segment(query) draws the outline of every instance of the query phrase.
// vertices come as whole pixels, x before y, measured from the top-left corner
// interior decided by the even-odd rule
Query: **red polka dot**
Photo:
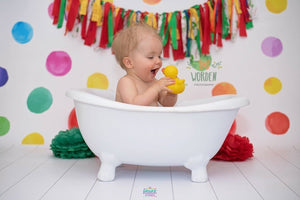
[[[236,121],[235,119],[229,131],[229,134],[234,135],[236,132]]]
[[[284,114],[280,112],[274,112],[267,116],[267,117],[265,121],[265,125],[268,131],[272,133],[272,134],[279,135],[285,134],[288,130],[290,125],[289,118]]]
[[[76,115],[75,108],[73,108],[70,113],[69,115],[68,122],[68,128],[70,129],[74,127],[78,127],[78,124]]]
[[[231,83],[225,82],[221,82],[214,86],[214,88],[212,90],[212,96],[222,95],[227,94],[237,94],[237,92],[235,88]]]

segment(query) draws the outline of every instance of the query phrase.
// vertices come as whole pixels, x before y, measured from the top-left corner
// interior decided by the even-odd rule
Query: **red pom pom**
[[[70,129],[74,127],[78,127],[78,124],[76,115],[75,108],[73,108],[70,113],[69,115],[68,122],[68,128]]]
[[[243,161],[251,157],[253,157],[253,145],[250,143],[248,138],[244,136],[244,137],[237,135],[228,134],[222,146],[215,156],[212,158],[217,160],[232,161]]]

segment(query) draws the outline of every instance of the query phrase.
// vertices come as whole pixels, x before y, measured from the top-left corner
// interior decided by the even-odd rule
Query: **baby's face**
[[[145,82],[150,82],[155,80],[155,77],[162,65],[161,56],[163,47],[162,44],[161,40],[159,40],[156,36],[147,34],[149,35],[144,34],[144,36],[141,36],[141,40],[138,44],[136,49],[135,49],[130,57],[131,57],[132,62],[133,66],[133,70],[135,74],[136,75]]]

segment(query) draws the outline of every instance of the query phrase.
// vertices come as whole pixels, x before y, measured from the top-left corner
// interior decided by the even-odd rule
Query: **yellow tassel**
[[[153,13],[149,13],[148,18],[146,23],[156,29],[157,29],[157,22],[154,14]]]
[[[136,23],[136,20],[137,16],[135,11],[134,10],[131,16],[130,22],[130,26],[131,25]]]
[[[103,25],[102,24],[102,8],[100,0],[95,0],[93,4],[92,11],[92,15],[91,19],[92,21],[97,22],[97,26]]]
[[[80,13],[79,11],[80,15],[86,15],[87,13],[88,0],[80,0]]]
[[[240,8],[240,5],[238,0],[234,0],[235,6],[238,14],[241,14],[242,12]]]

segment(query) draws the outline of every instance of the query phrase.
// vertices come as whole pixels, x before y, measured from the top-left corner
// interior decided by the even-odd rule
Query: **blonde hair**
[[[126,28],[120,31],[115,35],[112,45],[112,51],[117,61],[123,69],[126,69],[125,64],[124,66],[123,59],[124,57],[128,57],[131,52],[136,48],[138,44],[143,38],[142,33],[152,34],[160,40],[161,40],[161,38],[156,29],[147,24],[143,22],[139,22],[134,24],[133,24]]]

